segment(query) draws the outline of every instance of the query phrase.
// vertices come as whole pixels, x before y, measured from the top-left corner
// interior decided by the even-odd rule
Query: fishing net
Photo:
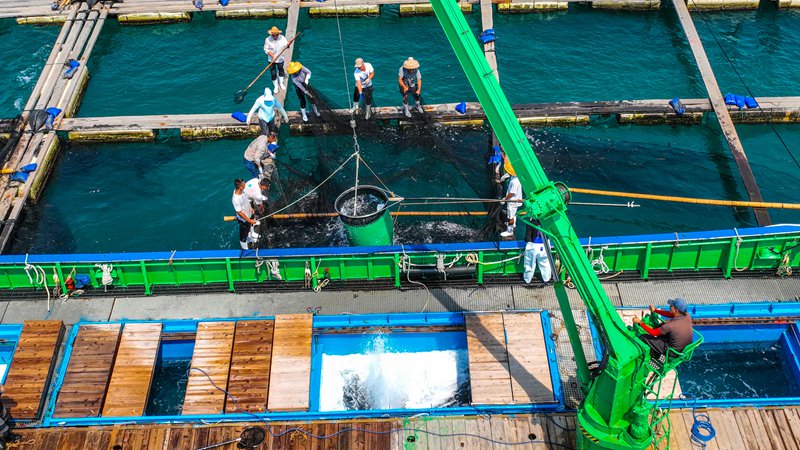
[[[237,448],[244,449],[252,449],[261,445],[265,441],[267,432],[264,428],[252,426],[244,429],[240,436],[240,440],[237,445]]]
[[[493,181],[495,166],[488,164],[486,150],[489,137],[484,129],[474,130],[443,126],[435,121],[429,114],[415,111],[411,119],[391,120],[365,120],[363,108],[353,115],[334,108],[326,97],[312,87],[310,91],[314,97],[319,117],[314,113],[310,101],[307,107],[309,121],[293,125],[292,133],[302,135],[282,139],[282,145],[270,191],[270,212],[324,214],[334,212],[333,203],[341,193],[355,184],[355,157],[338,172],[331,176],[354,152],[352,119],[354,120],[361,158],[358,183],[378,186],[396,195],[409,198],[408,205],[400,205],[401,210],[462,212],[481,211],[483,216],[405,217],[394,222],[398,242],[408,243],[427,242],[468,242],[493,238],[503,209],[497,204],[485,205],[479,202],[449,201],[447,197],[462,198],[495,198],[502,193],[502,187]],[[266,219],[260,233],[257,248],[301,246],[340,246],[349,244],[337,216],[290,219]],[[421,200],[433,197],[440,200]]]

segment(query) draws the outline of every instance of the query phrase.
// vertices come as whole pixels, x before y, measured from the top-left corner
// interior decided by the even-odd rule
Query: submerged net
[[[409,217],[395,220],[396,240],[404,243],[427,242],[468,242],[494,238],[502,208],[496,204],[467,203],[456,201],[446,201],[446,197],[495,198],[503,190],[492,179],[493,169],[487,162],[486,150],[489,138],[485,130],[467,130],[442,126],[426,113],[414,112],[412,119],[404,118],[400,124],[395,121],[364,120],[363,109],[354,115],[335,109],[323,95],[311,88],[320,116],[315,115],[309,101],[307,108],[309,120],[301,125],[304,137],[284,138],[270,192],[271,212],[291,206],[280,213],[332,213],[336,196],[355,184],[355,165],[353,160],[321,187],[314,189],[354,153],[352,117],[355,121],[360,154],[365,163],[360,166],[359,183],[378,186],[396,195],[411,198],[439,197],[445,201],[408,201],[408,206],[400,205],[401,210],[426,211],[488,211],[487,216]],[[336,246],[349,245],[338,217],[318,218],[266,220],[256,247],[260,248],[299,246]],[[374,202],[359,202],[359,210],[377,207]],[[304,145],[302,150],[292,147],[293,143],[304,140],[314,145]],[[293,203],[312,190],[303,200]]]

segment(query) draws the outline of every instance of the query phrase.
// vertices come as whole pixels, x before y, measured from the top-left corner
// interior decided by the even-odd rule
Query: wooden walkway
[[[270,381],[268,399],[268,411],[296,411],[307,410],[309,406],[312,332],[313,316],[308,314],[277,315],[275,320]]]
[[[237,321],[236,326],[228,385],[227,389],[232,396],[237,399],[237,406],[231,400],[226,403],[225,413],[237,413],[237,407],[244,411],[251,412],[264,412],[267,405],[271,366],[274,322],[269,320],[254,320],[252,321]]]
[[[4,386],[3,404],[13,411],[13,417],[17,419],[33,420],[38,417],[47,392],[64,330],[63,323],[59,321],[26,321],[23,325],[19,341],[10,366]]]
[[[686,5],[683,0],[672,0],[675,9],[693,53],[711,103],[718,120],[724,136],[732,153],[747,191],[750,201],[763,202],[763,198],[756,182],[737,132],[735,128],[701,41]],[[766,226],[771,224],[771,220],[765,208],[754,208],[755,217],[759,226]]]
[[[472,404],[510,404],[551,403],[555,401],[548,356],[540,313],[520,312],[495,312],[470,314],[465,315],[472,400]]]
[[[349,422],[271,422],[271,429],[274,434],[285,434],[274,438],[268,433],[265,442],[258,448],[294,450],[434,450],[467,449],[471,450],[542,449],[575,449],[576,437],[574,414],[553,414],[548,416],[532,415],[477,417],[440,417],[420,419],[391,419]],[[264,423],[237,423],[206,426],[171,425],[25,429],[14,431],[23,437],[19,450],[53,450],[72,449],[113,450],[115,445],[127,449],[170,450],[190,450],[235,439],[246,426],[264,426]],[[796,408],[780,409],[714,409],[697,411],[707,412],[716,431],[716,438],[708,443],[707,450],[791,450],[800,448],[800,411]],[[691,410],[673,410],[670,415],[672,425],[671,448],[680,450],[694,448],[690,442],[690,431],[693,419]],[[332,438],[321,440],[305,436],[302,432],[293,432],[296,428],[315,435],[337,435]],[[217,448],[224,450],[234,450],[236,443]],[[510,443],[529,443],[510,447]]]
[[[198,414],[222,414],[225,410],[226,395],[221,389],[227,389],[227,384],[230,368],[236,322],[200,322],[198,326],[188,381],[181,414],[185,415]]]
[[[218,139],[222,137],[244,137],[257,135],[257,127],[245,125],[232,119],[229,114],[193,114],[181,115],[123,116],[82,118],[65,118],[59,125],[59,130],[67,133],[69,140],[78,142],[155,141],[157,131],[179,129],[184,139]],[[650,124],[680,122],[695,122],[705,113],[713,111],[709,99],[686,99],[682,100],[688,112],[682,117],[677,116],[668,104],[668,99],[641,100],[521,104],[513,105],[514,113],[524,125],[546,126],[589,124],[589,116],[601,116],[616,115],[624,122]],[[762,109],[744,110],[740,111],[734,106],[729,106],[734,121],[741,123],[764,123],[768,120],[776,122],[783,121],[800,122],[800,97],[766,97],[758,99]],[[479,103],[467,103],[467,112],[463,116],[455,111],[455,103],[427,105],[425,110],[437,121],[455,124],[462,122],[471,123],[485,118]],[[404,120],[402,108],[391,106],[375,108],[372,116],[377,120]],[[313,119],[307,125],[301,122],[299,112],[288,111],[290,123],[294,131],[302,133],[307,127],[313,127]],[[349,117],[349,110],[335,110],[344,117]]]
[[[80,326],[73,345],[69,361],[59,393],[53,416],[58,418],[79,417],[96,417],[100,414],[110,378],[122,326],[118,324],[91,324]]]
[[[38,198],[57,153],[59,142],[54,132],[39,132],[32,134],[26,120],[33,109],[42,110],[52,107],[60,108],[66,116],[72,115],[77,107],[79,98],[88,80],[87,62],[108,14],[108,9],[97,3],[91,11],[87,8],[85,2],[71,5],[66,23],[63,26],[28,101],[24,107],[20,124],[13,134],[18,135],[18,140],[15,147],[5,162],[3,168],[18,168],[31,163],[37,163],[38,167],[24,183],[15,182],[7,183],[9,175],[0,176],[0,184],[6,186],[0,193],[0,251],[5,249],[24,206],[29,197],[34,201]],[[63,75],[65,62],[70,59],[76,59],[81,65],[71,79],[65,79]],[[55,120],[60,121],[61,115]]]
[[[124,326],[102,413],[104,417],[129,416],[143,416],[147,404],[150,387],[160,342],[162,325],[158,323],[129,323]]]
[[[110,10],[110,15],[115,16],[135,14],[159,14],[192,13],[198,11],[191,2],[180,0],[127,0],[121,3],[114,3]],[[17,2],[5,2],[0,5],[0,18],[52,17],[55,23],[66,19],[68,11],[55,11],[51,10],[52,0],[21,0]],[[282,0],[233,0],[225,8],[217,2],[205,2],[203,11],[234,12],[253,12],[255,18],[259,13],[265,18],[267,11],[277,11],[276,15],[280,15],[291,6],[292,1]],[[370,0],[366,2],[362,0],[337,0],[337,6],[342,7],[363,6],[364,4],[377,5],[426,5],[430,3],[426,0]],[[305,0],[298,2],[299,8],[319,8],[322,4],[314,0]],[[458,0],[462,3],[478,3],[478,0]],[[323,6],[332,6],[330,1]]]

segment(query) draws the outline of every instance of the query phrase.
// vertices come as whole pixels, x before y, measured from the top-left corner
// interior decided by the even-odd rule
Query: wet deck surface
[[[54,417],[96,417],[100,414],[110,378],[122,326],[118,324],[102,324],[100,325],[84,325],[80,326],[73,345],[72,354],[59,393],[55,410]]]
[[[553,414],[548,416],[530,415],[479,417],[447,417],[409,420],[397,419],[351,422],[320,422],[272,423],[271,431],[280,437],[274,437],[269,434],[260,448],[295,450],[349,449],[370,450],[435,450],[456,449],[499,450],[509,448],[508,444],[516,444],[513,448],[552,449],[575,449],[576,434],[574,414]],[[237,438],[246,426],[266,426],[262,423],[237,424],[193,427],[180,425],[128,426],[59,429],[17,430],[24,437],[19,449],[32,450],[47,450],[87,448],[99,450],[111,450],[116,444],[125,449],[152,449],[189,450]],[[796,408],[781,409],[712,409],[707,412],[716,431],[716,438],[708,443],[707,450],[755,450],[768,449],[787,450],[800,448],[800,411]],[[671,449],[691,449],[690,434],[693,418],[690,410],[673,410],[670,417],[672,425]],[[236,443],[218,448],[228,450],[236,449]],[[319,440],[308,433],[324,438]]]
[[[503,318],[506,331],[507,347],[513,399],[515,404],[555,402],[547,350],[541,317],[541,313],[515,313],[503,312]]]
[[[200,322],[198,326],[187,386],[183,403],[182,414],[220,414],[224,412],[226,396],[222,389],[227,389],[227,384],[230,367],[236,322],[229,322]]]
[[[233,353],[227,389],[233,397],[237,399],[236,405],[231,401],[226,402],[226,413],[232,413],[238,409],[249,412],[264,412],[267,406],[272,354],[274,322],[266,320],[237,321],[234,342]]]
[[[469,361],[470,381],[473,404],[506,404],[513,403],[510,375],[508,369],[508,357],[505,342],[503,319],[502,313],[480,313],[465,316]]]
[[[19,341],[4,386],[4,393],[2,400],[6,407],[12,409],[15,419],[35,419],[39,414],[43,400],[43,396],[47,391],[57,355],[57,350],[63,336],[64,329],[62,321],[26,321],[23,326]]]

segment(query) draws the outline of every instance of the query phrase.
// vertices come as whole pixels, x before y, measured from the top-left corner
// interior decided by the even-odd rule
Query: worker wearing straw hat
[[[267,55],[270,62],[274,62],[270,69],[271,77],[274,87],[273,93],[278,93],[279,88],[286,90],[285,82],[284,59],[283,54],[276,59],[274,58],[288,47],[288,40],[281,34],[282,30],[274,26],[268,31],[269,35],[264,42],[264,51]]]
[[[311,72],[308,68],[303,66],[299,61],[293,61],[288,65],[287,70],[290,76],[295,89],[296,94],[299,100],[301,109],[301,113],[303,121],[309,121],[306,112],[306,97],[308,97],[315,115],[319,118],[320,114],[317,108],[315,96],[312,93],[309,85],[309,81],[311,77]]]
[[[358,109],[359,101],[363,99],[365,107],[365,119],[369,119],[371,114],[371,105],[373,89],[372,81],[375,73],[372,65],[366,62],[361,58],[357,58],[355,61],[354,77],[356,82],[353,98],[353,107],[351,112],[355,113]]]
[[[412,57],[409,57],[403,64],[399,70],[398,75],[398,80],[400,92],[403,97],[404,115],[410,118],[411,114],[408,103],[409,94],[413,95],[416,102],[416,108],[419,113],[423,113],[424,111],[420,102],[422,82],[421,75],[419,69],[420,63]]]

